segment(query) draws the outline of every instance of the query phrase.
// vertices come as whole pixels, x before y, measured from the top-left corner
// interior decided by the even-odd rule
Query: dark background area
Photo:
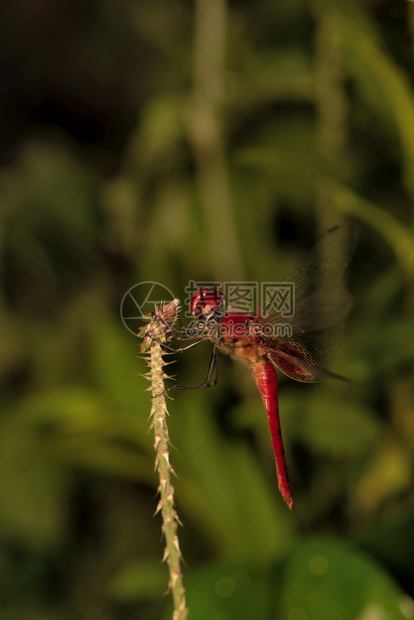
[[[121,300],[130,287],[142,282],[159,282],[183,301],[189,280],[274,282],[289,276],[324,229],[350,220],[360,228],[359,243],[346,280],[355,300],[339,347],[328,368],[352,379],[351,385],[333,381],[308,386],[280,377],[280,409],[294,500],[290,513],[279,496],[265,411],[246,368],[221,358],[219,382],[214,390],[176,393],[169,405],[177,509],[184,526],[179,531],[191,619],[372,620],[414,618],[414,500],[413,489],[414,407],[414,71],[413,56],[414,4],[382,0],[290,2],[152,1],[3,0],[0,5],[0,378],[0,615],[3,620],[149,620],[171,617],[159,516],[154,517],[157,484],[149,419],[150,403],[138,341],[124,326],[120,314]],[[181,356],[171,370],[182,384],[198,383],[205,377],[211,348],[207,343]]]

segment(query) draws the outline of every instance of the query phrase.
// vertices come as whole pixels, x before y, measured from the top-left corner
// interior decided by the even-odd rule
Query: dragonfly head
[[[204,323],[206,323],[212,320],[219,320],[224,315],[225,309],[225,299],[224,294],[213,289],[199,289],[192,298],[190,305],[190,311],[195,320]]]

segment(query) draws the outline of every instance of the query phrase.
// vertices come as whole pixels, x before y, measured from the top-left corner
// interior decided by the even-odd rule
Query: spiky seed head
[[[144,338],[141,348],[141,351],[145,352],[148,351],[154,341],[160,343],[166,343],[171,337],[172,328],[178,317],[179,309],[179,299],[175,299],[167,304],[163,302],[155,308],[155,312],[151,314],[145,314],[142,318],[149,323],[141,328],[140,329],[137,336]]]

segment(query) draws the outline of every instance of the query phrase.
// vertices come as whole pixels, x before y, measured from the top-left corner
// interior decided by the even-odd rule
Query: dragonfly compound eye
[[[213,289],[200,289],[192,298],[190,309],[193,316],[196,320],[203,322],[213,318],[221,318],[225,311],[224,295],[221,293]]]

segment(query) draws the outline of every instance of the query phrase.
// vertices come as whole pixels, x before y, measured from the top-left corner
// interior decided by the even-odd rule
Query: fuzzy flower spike
[[[169,582],[169,588],[172,593],[174,605],[173,620],[186,620],[188,612],[186,605],[180,562],[182,558],[177,532],[177,526],[180,522],[174,504],[174,488],[171,481],[171,477],[174,472],[170,462],[169,451],[169,438],[167,422],[168,411],[166,405],[164,381],[167,376],[162,369],[166,364],[162,357],[163,352],[162,345],[168,343],[172,336],[172,328],[179,315],[179,300],[175,299],[167,304],[163,303],[156,307],[154,314],[144,315],[144,320],[149,321],[147,325],[141,328],[138,335],[144,339],[140,350],[146,353],[149,372],[145,375],[151,383],[149,390],[152,394],[151,427],[154,431],[155,468],[158,472],[159,478],[158,491],[160,498],[155,514],[160,512],[162,516],[162,530],[166,543],[163,559],[168,564],[170,577]]]

